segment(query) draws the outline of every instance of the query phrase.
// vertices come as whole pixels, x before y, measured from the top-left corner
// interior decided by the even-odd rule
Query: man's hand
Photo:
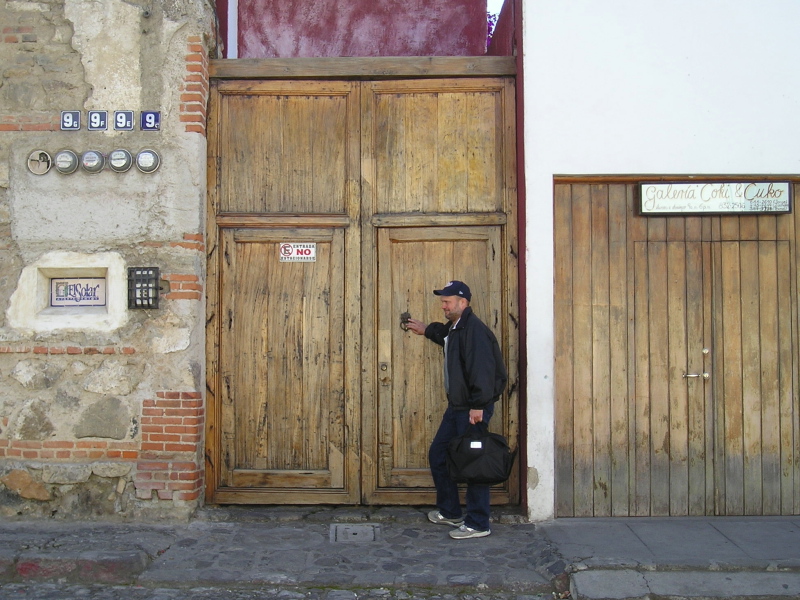
[[[483,421],[483,409],[470,409],[469,414],[469,421],[472,426]]]
[[[411,331],[418,335],[424,335],[427,325],[421,321],[411,318],[410,317],[406,323],[407,330]]]

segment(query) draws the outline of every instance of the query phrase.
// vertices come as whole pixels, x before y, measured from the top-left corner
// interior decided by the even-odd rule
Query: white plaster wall
[[[800,82],[795,75],[800,52],[795,32],[800,19],[800,3],[795,0],[656,0],[523,0],[523,38],[525,90],[525,180],[527,192],[527,229],[528,465],[528,501],[531,520],[552,518],[554,509],[553,270],[553,175],[564,174],[800,174]]]

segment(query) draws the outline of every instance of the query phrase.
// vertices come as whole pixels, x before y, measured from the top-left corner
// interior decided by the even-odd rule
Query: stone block
[[[132,468],[132,465],[128,463],[117,463],[104,462],[100,463],[93,463],[91,466],[92,473],[100,477],[115,478],[123,477],[129,474]]]
[[[85,464],[52,464],[48,465],[44,465],[42,471],[42,479],[45,483],[58,484],[73,484],[86,482],[92,473],[92,469],[91,465]]]
[[[127,409],[118,398],[106,398],[95,403],[85,409],[75,426],[74,432],[77,438],[94,437],[107,438],[120,440],[125,437],[130,426],[130,415]]]
[[[48,489],[41,483],[35,480],[27,471],[16,469],[10,472],[5,476],[0,478],[0,482],[23,498],[45,501],[51,500],[52,496]]]

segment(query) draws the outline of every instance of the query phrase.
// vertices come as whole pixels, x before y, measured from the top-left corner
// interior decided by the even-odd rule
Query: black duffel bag
[[[510,476],[517,450],[511,451],[506,440],[502,435],[489,432],[488,427],[484,422],[476,425],[471,425],[464,434],[453,439],[449,444],[447,451],[447,464],[449,473],[452,480],[459,483],[494,485],[506,481]]]

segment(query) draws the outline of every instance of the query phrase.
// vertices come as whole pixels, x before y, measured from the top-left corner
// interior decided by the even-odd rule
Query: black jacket
[[[482,409],[499,399],[506,385],[508,377],[499,345],[493,332],[477,317],[473,314],[471,307],[467,307],[463,312],[456,326],[452,327],[450,323],[432,323],[425,329],[425,337],[444,347],[444,338],[448,336],[447,356],[449,383],[448,399],[450,406],[456,409]]]

